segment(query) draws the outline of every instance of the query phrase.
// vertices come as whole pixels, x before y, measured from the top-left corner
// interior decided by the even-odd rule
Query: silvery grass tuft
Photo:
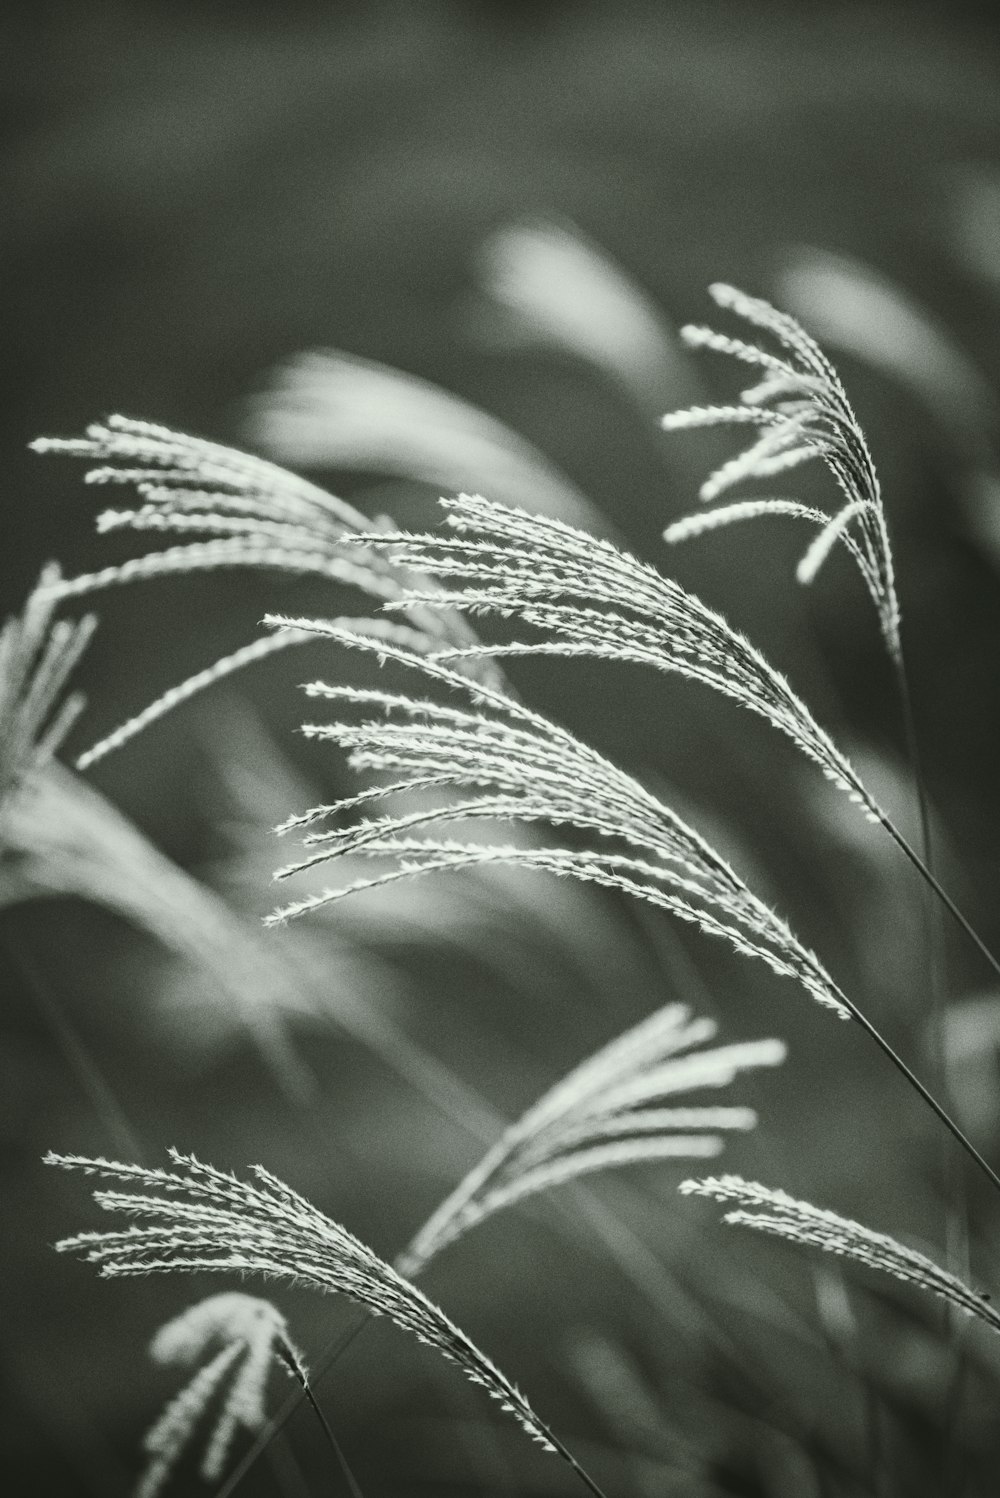
[[[46,1162],[147,1189],[94,1192],[99,1206],[135,1217],[140,1224],[119,1232],[78,1234],[57,1244],[58,1250],[80,1252],[108,1278],[156,1272],[213,1270],[258,1273],[346,1293],[373,1314],[385,1314],[443,1352],[515,1414],[529,1433],[549,1444],[551,1434],[478,1349],[408,1282],[447,1247],[500,1210],[590,1173],[660,1160],[713,1157],[722,1151],[725,1134],[755,1127],[754,1110],[738,1106],[676,1105],[677,1096],[728,1087],[744,1071],[781,1064],[787,1051],[782,1041],[767,1039],[706,1048],[718,1031],[711,1019],[693,1017],[685,1005],[673,1004],[660,1009],[606,1045],[553,1085],[498,1141],[433,1213],[391,1267],[261,1167],[253,1167],[261,1185],[252,1186],[171,1149],[174,1172],[51,1153]],[[271,1303],[233,1291],[198,1302],[158,1332],[151,1349],[157,1361],[187,1364],[207,1357],[143,1440],[150,1461],[137,1489],[137,1498],[153,1498],[172,1474],[226,1377],[236,1375],[217,1416],[199,1471],[206,1482],[220,1478],[237,1428],[258,1431],[265,1422],[264,1394],[271,1361],[277,1356],[312,1398],[302,1358],[291,1342],[284,1319]]]
[[[295,918],[357,892],[420,875],[498,863],[571,877],[629,893],[729,941],[741,953],[762,959],[775,973],[798,980],[811,996],[846,1019],[852,1008],[820,961],[752,891],[704,838],[636,781],[564,728],[506,694],[470,680],[437,660],[396,646],[381,635],[370,638],[329,621],[275,619],[278,626],[312,629],[332,640],[392,660],[473,696],[473,710],[406,695],[315,682],[305,689],[314,697],[377,707],[384,716],[358,723],[306,724],[306,733],[350,749],[353,768],[390,773],[396,778],[331,805],[313,808],[283,824],[282,831],[301,827],[403,791],[472,787],[483,794],[359,821],[347,828],[307,833],[308,856],[278,871],[279,880],[352,853],[392,861],[387,871],[295,901],[274,912],[273,923]],[[412,835],[436,824],[474,820],[542,822],[595,834],[609,847],[521,846]]]
[[[672,1158],[716,1156],[723,1149],[725,1132],[753,1129],[757,1120],[753,1110],[737,1106],[675,1105],[678,1095],[726,1087],[743,1071],[782,1063],[787,1047],[775,1038],[704,1048],[717,1034],[717,1025],[708,1018],[692,1018],[687,1006],[671,1003],[617,1037],[562,1078],[511,1126],[424,1224],[396,1262],[401,1272],[413,1277],[446,1247],[494,1214],[526,1198],[594,1172]]]
[[[380,603],[401,598],[407,579],[379,554],[343,547],[346,536],[371,529],[374,521],[331,493],[259,457],[156,425],[117,415],[90,426],[83,438],[39,438],[30,445],[36,453],[69,455],[93,463],[84,481],[99,488],[131,487],[141,502],[136,506],[102,511],[97,520],[99,533],[130,531],[168,543],[143,555],[73,578],[50,577],[41,596],[55,602],[91,594],[105,588],[170,576],[238,568],[316,577],[356,589]],[[308,641],[309,637],[293,631],[268,634],[217,660],[167,692],[79,758],[78,768],[88,767],[196,693],[271,654]],[[414,643],[467,644],[473,638],[461,619],[418,606],[405,612]]]
[[[475,494],[441,500],[448,529],[431,533],[367,533],[355,543],[377,551],[385,549],[399,565],[451,582],[432,591],[411,586],[400,601],[388,601],[388,612],[412,604],[459,610],[472,615],[513,616],[532,627],[542,638],[503,643],[487,642],[434,648],[430,659],[456,664],[468,658],[538,655],[598,658],[616,662],[642,664],[710,685],[781,730],[875,821],[888,820],[851,765],[785,679],[746,638],[681,585],[615,545],[559,521],[503,506]]]
[[[833,514],[786,499],[754,498],[679,520],[666,529],[665,538],[672,543],[723,525],[768,514],[793,515],[821,526],[798,566],[799,581],[811,582],[838,541],[846,547],[859,569],[874,604],[887,650],[895,664],[901,660],[899,605],[879,481],[868,445],[838,374],[821,349],[794,318],[761,299],[721,283],[708,288],[716,303],[776,339],[780,353],[703,326],[685,326],[680,334],[689,346],[717,351],[756,368],[760,378],[742,392],[738,405],[699,406],[667,414],[661,423],[668,431],[727,424],[751,427],[757,432],[750,446],[715,470],[703,483],[699,497],[708,504],[745,481],[775,477],[817,457],[824,462],[841,492],[843,505]]]
[[[537,1416],[523,1395],[473,1342],[425,1294],[357,1238],[260,1165],[252,1167],[257,1182],[246,1182],[171,1148],[172,1170],[50,1152],[45,1162],[119,1183],[124,1189],[97,1188],[93,1195],[99,1207],[134,1219],[131,1226],[115,1232],[83,1232],[56,1243],[57,1251],[79,1253],[108,1279],[164,1272],[219,1272],[252,1274],[346,1296],[373,1316],[384,1316],[458,1366],[469,1380],[485,1389],[543,1449],[561,1454],[596,1493],[600,1493],[558,1438]]]
[[[702,1196],[728,1204],[736,1203],[722,1218],[726,1223],[751,1228],[798,1244],[815,1247],[892,1276],[940,1298],[989,1325],[994,1332],[1000,1332],[1000,1315],[983,1295],[921,1253],[891,1237],[831,1211],[797,1199],[782,1190],[747,1181],[734,1175],[682,1181],[679,1189],[682,1194]]]
[[[170,1401],[142,1440],[149,1461],[135,1489],[135,1498],[155,1498],[172,1477],[185,1451],[191,1446],[211,1404],[228,1381],[229,1386],[218,1405],[198,1469],[203,1482],[217,1482],[223,1474],[238,1430],[258,1432],[266,1420],[265,1399],[269,1375],[274,1362],[308,1388],[304,1359],[290,1337],[285,1319],[271,1302],[239,1292],[223,1292],[197,1302],[159,1329],[149,1348],[156,1363],[196,1368],[190,1379]]]
[[[618,547],[561,522],[497,504],[478,496],[463,495],[441,501],[451,533],[368,533],[353,541],[375,550],[387,549],[396,563],[452,581],[453,586],[427,590],[416,587],[382,606],[389,612],[413,605],[522,619],[543,637],[506,643],[481,642],[432,648],[429,659],[459,666],[486,658],[525,656],[591,657],[616,662],[642,664],[707,684],[767,720],[787,736],[874,821],[884,828],[999,977],[1000,962],[861,780],[856,770],[786,680],[740,632],[680,585]],[[909,731],[913,729],[901,657],[897,660]]]

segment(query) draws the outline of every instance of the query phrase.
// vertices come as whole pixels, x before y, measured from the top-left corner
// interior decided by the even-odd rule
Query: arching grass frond
[[[723,1149],[725,1132],[753,1128],[757,1116],[747,1107],[675,1106],[677,1095],[727,1086],[745,1069],[781,1064],[786,1054],[782,1041],[761,1040],[703,1049],[715,1036],[717,1026],[708,1018],[693,1019],[686,1005],[671,1004],[655,1012],[599,1050],[560,1080],[509,1129],[431,1216],[396,1263],[403,1274],[414,1275],[447,1246],[494,1213],[530,1195],[596,1171],[657,1159],[717,1155]]]
[[[892,1276],[940,1298],[987,1323],[996,1332],[1000,1332],[1000,1315],[983,1295],[921,1253],[891,1237],[831,1211],[791,1197],[788,1193],[731,1175],[683,1181],[678,1189],[684,1194],[702,1196],[734,1206],[723,1215],[726,1223],[752,1228],[796,1243],[821,1249]]]
[[[171,1148],[172,1169],[151,1168],[103,1159],[48,1153],[46,1163],[83,1172],[120,1185],[94,1190],[95,1201],[106,1210],[123,1214],[132,1222],[120,1231],[81,1233],[58,1242],[56,1251],[78,1253],[108,1278],[159,1273],[225,1272],[258,1275],[346,1296],[374,1316],[384,1316],[443,1355],[513,1415],[527,1433],[549,1450],[559,1449],[524,1397],[479,1348],[434,1303],[365,1244],[260,1165],[252,1167],[256,1182],[244,1181]]]
[[[436,648],[433,659],[456,662],[481,655],[576,655],[640,663],[708,684],[766,719],[785,734],[876,821],[885,817],[849,762],[784,678],[741,633],[679,584],[613,544],[561,523],[496,504],[477,495],[442,500],[449,529],[427,534],[367,535],[365,543],[387,551],[401,565],[434,575],[451,584],[435,592],[415,591],[406,595],[412,602],[497,616],[515,616],[539,631],[542,639]]]
[[[165,542],[160,548],[73,578],[48,575],[39,596],[48,605],[112,587],[164,577],[235,568],[309,575],[356,589],[379,602],[400,601],[413,581],[382,555],[367,548],[344,548],[345,537],[373,529],[374,522],[340,498],[271,462],[238,450],[117,414],[90,426],[83,438],[38,438],[30,445],[36,453],[69,455],[91,463],[84,480],[96,488],[133,488],[141,502],[136,507],[105,510],[96,520],[99,533],[133,532]],[[257,640],[223,657],[168,690],[89,750],[79,768],[84,768],[130,740],[147,725],[223,677],[252,664],[281,645]],[[426,646],[472,644],[475,638],[462,617],[415,604],[406,608],[408,626]],[[484,663],[487,676],[496,670]]]
[[[846,1017],[849,1005],[819,961],[698,832],[633,778],[559,725],[500,690],[473,683],[445,663],[325,621],[270,620],[288,627],[310,629],[411,668],[474,699],[471,709],[388,692],[313,683],[305,690],[315,698],[377,708],[379,716],[362,721],[307,725],[306,732],[347,748],[353,768],[393,776],[380,793],[388,798],[406,789],[453,788],[479,794],[359,820],[348,826],[306,833],[307,856],[279,871],[282,879],[354,853],[389,861],[389,869],[286,905],[271,919],[284,922],[353,893],[424,874],[450,872],[499,863],[571,877],[632,893],[765,961],[775,972],[797,979],[814,998]],[[608,850],[465,843],[415,834],[445,823],[479,820],[565,825],[598,837]],[[309,826],[336,815],[340,807],[311,809],[288,825]],[[351,796],[343,810],[357,809],[357,799]]]
[[[703,483],[699,498],[709,503],[744,481],[774,476],[813,458],[820,458],[834,478],[845,503],[834,515],[814,510],[775,510],[769,506],[758,513],[796,513],[824,527],[797,570],[800,582],[811,582],[837,540],[844,544],[857,565],[877,611],[883,638],[894,663],[900,661],[899,611],[889,539],[878,477],[868,445],[840,378],[828,358],[796,320],[765,302],[722,283],[708,288],[716,303],[774,339],[781,349],[778,354],[700,326],[683,327],[681,335],[690,347],[721,352],[765,371],[764,377],[742,392],[740,406],[698,407],[668,414],[661,423],[668,432],[709,425],[750,424],[761,429],[751,446],[716,469]],[[708,528],[679,521],[664,532],[669,543],[684,540]]]

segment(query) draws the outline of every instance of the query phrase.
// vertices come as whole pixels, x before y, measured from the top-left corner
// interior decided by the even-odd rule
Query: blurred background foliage
[[[912,815],[895,702],[872,611],[842,559],[807,593],[792,578],[802,536],[781,524],[742,528],[667,553],[659,538],[727,448],[724,436],[665,437],[658,413],[733,388],[729,370],[679,353],[672,330],[707,315],[706,283],[721,278],[788,305],[827,342],[843,371],[880,468],[894,543],[915,706],[946,880],[996,944],[1000,482],[996,479],[1000,377],[1000,86],[995,19],[972,6],[513,3],[171,4],[12,5],[0,21],[4,122],[0,284],[8,321],[0,429],[5,475],[0,595],[12,613],[50,555],[77,573],[121,554],[93,535],[91,502],[73,466],[28,455],[26,443],[117,410],[235,444],[283,446],[274,371],[305,350],[332,348],[418,376],[497,418],[544,456],[552,483],[601,512],[607,532],[676,575],[739,626],[783,669],[901,820]],[[719,1017],[723,1036],[787,1035],[790,1063],[741,1090],[761,1111],[761,1129],[730,1147],[729,1166],[935,1246],[944,1237],[932,1130],[851,1029],[814,1012],[783,985],[607,896],[487,875],[352,909],[286,940],[297,979],[280,1019],[293,1071],[247,1039],[248,1015],[216,983],[113,915],[65,898],[2,910],[3,1376],[8,1470],[31,1492],[124,1493],[138,1436],[169,1389],[145,1357],[147,1337],[190,1296],[185,1284],[104,1285],[46,1248],[80,1221],[82,1193],[38,1166],[44,1148],[112,1153],[176,1143],[228,1168],[259,1158],[385,1254],[399,1246],[476,1155],[477,1141],[578,1059],[669,995]],[[499,1219],[435,1267],[429,1287],[620,1494],[979,1493],[996,1463],[996,1354],[970,1344],[959,1381],[935,1311],[804,1264],[768,1244],[731,1242],[706,1210],[675,1199],[676,1172],[660,1166],[599,1186],[634,1237],[633,1280],[610,1264],[588,1223],[544,1208]],[[689,685],[582,666],[514,671],[529,696],[672,795],[823,957],[913,1060],[926,1063],[926,954],[920,893],[907,871],[769,731]],[[345,768],[299,740],[301,663],[281,658],[167,720],[95,770],[92,780],[164,850],[252,919],[270,908],[275,821],[348,783]],[[566,1480],[430,1358],[375,1326],[321,1385],[328,1409],[366,1492],[562,1491]],[[335,608],[316,584],[221,572],[102,596],[100,632],[79,674],[91,704],[70,746],[79,750],[174,681],[250,638],[264,609]],[[948,938],[956,1102],[982,1150],[997,1159],[999,1006],[972,954]],[[512,224],[548,225],[625,279],[626,302],[605,309],[580,260],[551,282],[552,318],[515,316],[497,293],[497,236]],[[314,474],[363,509],[428,524],[442,479],[313,453]],[[319,1491],[324,1457],[303,1417],[246,1482],[246,1493]],[[307,1353],[347,1320],[343,1307],[281,1297]],[[995,1208],[970,1180],[976,1272],[995,1287]],[[822,495],[824,476],[800,469],[780,492]],[[339,668],[311,645],[311,673]]]

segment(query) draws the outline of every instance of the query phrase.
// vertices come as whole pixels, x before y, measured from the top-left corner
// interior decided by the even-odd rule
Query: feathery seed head
[[[45,1162],[119,1183],[117,1189],[96,1189],[93,1196],[100,1207],[132,1219],[131,1225],[119,1231],[81,1233],[56,1243],[57,1252],[78,1252],[107,1278],[167,1272],[248,1272],[345,1296],[373,1314],[385,1316],[454,1363],[511,1413],[531,1436],[551,1450],[549,1434],[518,1390],[447,1316],[418,1289],[346,1229],[317,1210],[308,1201],[260,1165],[252,1167],[256,1182],[247,1182],[171,1148],[172,1170],[51,1152]],[[217,1384],[228,1363],[215,1376]]]
[[[818,457],[824,462],[843,496],[844,504],[834,515],[784,500],[760,499],[714,511],[714,520],[680,520],[666,529],[665,540],[674,543],[713,528],[766,514],[798,515],[822,527],[796,571],[800,582],[810,583],[838,540],[844,544],[858,567],[878,613],[883,638],[893,660],[900,659],[899,612],[889,540],[879,482],[870,450],[839,376],[820,348],[795,319],[761,300],[721,283],[708,288],[716,304],[771,336],[780,348],[779,354],[697,325],[681,329],[687,345],[723,353],[765,371],[762,379],[742,392],[740,405],[697,407],[667,414],[661,423],[668,432],[711,425],[750,424],[759,430],[750,446],[713,472],[701,487],[700,498],[709,503],[744,481],[771,477]]]
[[[313,683],[311,696],[378,708],[380,715],[357,724],[342,721],[310,725],[307,732],[347,748],[354,768],[391,773],[391,782],[364,795],[390,797],[402,790],[470,790],[479,793],[306,834],[307,856],[277,872],[280,880],[353,853],[391,861],[388,870],[286,905],[271,918],[279,922],[302,915],[359,890],[377,888],[401,879],[498,863],[569,876],[633,894],[730,941],[741,952],[759,957],[780,975],[796,977],[813,997],[846,1016],[846,1003],[822,965],[694,829],[635,780],[563,728],[504,692],[469,680],[448,664],[441,651],[422,656],[379,635],[372,639],[330,621],[270,619],[283,627],[307,629],[392,660],[473,698],[467,710],[405,695]],[[601,839],[601,848],[531,847],[462,842],[413,834],[448,823],[479,820],[528,822],[572,827]],[[340,806],[316,808],[285,825],[304,828],[336,815]],[[342,809],[358,806],[353,796]]]
[[[796,1199],[784,1191],[749,1182],[733,1174],[683,1181],[679,1188],[681,1194],[703,1196],[731,1206],[722,1220],[730,1224],[744,1226],[850,1259],[866,1267],[876,1269],[933,1294],[988,1323],[994,1331],[1000,1332],[1000,1314],[977,1292],[923,1254],[882,1233],[833,1212]]]
[[[718,1155],[724,1146],[724,1132],[754,1128],[757,1116],[747,1108],[697,1105],[675,1106],[677,1094],[728,1086],[741,1071],[782,1063],[786,1047],[778,1040],[753,1041],[705,1049],[704,1043],[714,1038],[716,1025],[708,1019],[692,1019],[686,1006],[673,1003],[655,1012],[599,1050],[560,1080],[512,1126],[433,1214],[398,1261],[401,1271],[412,1276],[444,1248],[490,1216],[517,1201],[592,1172],[655,1160]]]

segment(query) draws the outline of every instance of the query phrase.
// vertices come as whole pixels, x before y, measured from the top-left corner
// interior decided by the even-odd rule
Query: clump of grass
[[[275,923],[416,876],[496,865],[564,875],[634,895],[717,936],[801,984],[814,1000],[861,1024],[998,1188],[1000,1178],[827,969],[698,832],[636,780],[515,696],[493,663],[520,655],[585,656],[646,665],[708,684],[776,726],[902,847],[997,970],[996,961],[784,677],[716,612],[650,566],[564,522],[466,494],[445,502],[448,530],[413,535],[378,526],[322,490],[248,455],[119,416],[72,442],[45,440],[37,446],[95,460],[91,483],[134,485],[142,503],[101,517],[102,530],[200,537],[67,582],[51,577],[40,596],[43,605],[127,581],[227,566],[274,569],[356,586],[384,611],[369,622],[268,616],[273,633],[201,671],[101,742],[84,761],[90,764],[195,691],[285,645],[321,638],[378,655],[468,698],[461,707],[404,693],[312,682],[310,697],[372,712],[366,719],[307,725],[306,733],[347,749],[355,769],[391,779],[288,818],[281,830],[305,833],[306,855],[278,873],[283,878],[357,854],[383,863],[372,876],[296,900],[274,914]],[[778,1040],[705,1048],[715,1029],[680,1005],[658,1010],[569,1073],[506,1131],[424,1224],[392,1266],[260,1166],[251,1184],[172,1150],[173,1171],[54,1153],[48,1160],[120,1183],[94,1193],[100,1206],[135,1219],[124,1231],[79,1234],[60,1242],[113,1277],[172,1271],[247,1272],[345,1294],[370,1314],[385,1315],[454,1362],[515,1416],[527,1434],[564,1457],[596,1494],[595,1484],[514,1386],[411,1280],[442,1250],[501,1209],[590,1172],[678,1156],[713,1157],[729,1132],[754,1125],[750,1109],[675,1104],[683,1090],[727,1085],[745,1068],[776,1064],[785,1054]],[[715,300],[775,339],[780,352],[704,328],[686,329],[687,343],[725,353],[763,373],[734,405],[690,408],[665,419],[673,429],[730,423],[755,429],[756,441],[706,480],[701,497],[710,503],[743,481],[789,472],[815,456],[828,465],[845,501],[834,514],[785,499],[753,498],[676,522],[667,540],[766,514],[796,515],[820,526],[798,570],[810,582],[839,540],[855,560],[874,603],[886,646],[904,685],[898,600],[878,479],[866,442],[836,371],[798,322],[760,300],[720,285]],[[246,1355],[204,1457],[203,1474],[219,1476],[237,1425],[261,1429],[265,1370],[286,1336],[280,1313],[259,1313],[260,1335],[236,1328],[244,1311],[205,1311],[206,1301],[164,1331],[194,1359],[224,1340],[149,1434],[154,1483],[167,1476],[222,1381]],[[684,1183],[680,1190],[737,1204],[726,1220],[847,1257],[929,1291],[1000,1330],[1000,1318],[962,1279],[890,1237],[769,1188],[724,1175]],[[570,831],[559,843],[526,846],[438,835],[443,826],[467,822],[533,824]],[[478,640],[464,620],[479,615],[519,619],[539,637],[499,644]],[[410,798],[404,809],[368,813],[400,794]],[[308,1389],[301,1363],[286,1349],[284,1359]]]

